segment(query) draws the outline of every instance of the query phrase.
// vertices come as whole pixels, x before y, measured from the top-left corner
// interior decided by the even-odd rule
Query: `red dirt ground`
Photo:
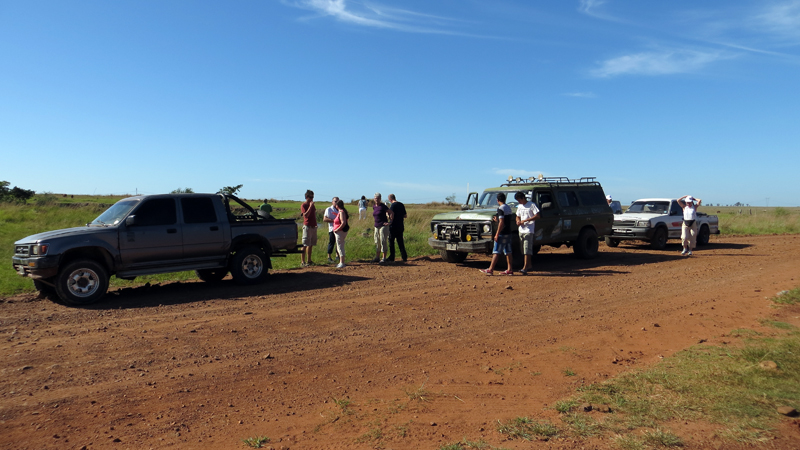
[[[663,252],[628,243],[614,249],[601,245],[601,255],[592,261],[577,260],[569,249],[544,248],[536,258],[534,276],[484,276],[476,269],[488,267],[488,257],[471,256],[463,265],[451,265],[427,256],[389,267],[356,262],[339,271],[329,266],[273,272],[265,285],[242,287],[231,284],[177,283],[116,291],[99,304],[84,308],[67,307],[30,295],[5,299],[0,306],[0,449],[243,449],[242,438],[269,435],[268,449],[435,449],[464,438],[504,448],[611,448],[610,441],[555,439],[545,442],[510,441],[496,431],[496,422],[524,416],[560,421],[549,405],[575,392],[576,387],[659,362],[661,358],[701,342],[716,345],[736,342],[726,334],[739,327],[767,332],[758,319],[773,318],[800,326],[798,307],[772,308],[768,298],[799,285],[800,236],[715,237],[691,258],[680,257],[676,243]],[[669,424],[690,448],[731,448],[714,436],[712,427],[699,424]],[[796,419],[779,420],[777,437],[760,448],[798,448],[800,432]]]

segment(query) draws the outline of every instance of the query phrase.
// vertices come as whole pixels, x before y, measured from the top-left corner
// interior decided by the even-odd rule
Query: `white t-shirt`
[[[683,210],[684,214],[684,220],[696,220],[696,207],[692,204],[686,203],[686,205]]]
[[[325,211],[324,213],[325,217],[329,218],[331,220],[335,220],[335,219],[338,215],[338,210],[333,206],[329,206]],[[333,232],[334,226],[332,222],[328,222],[328,223],[329,232]]]
[[[516,214],[521,220],[525,220],[535,216],[535,215],[539,213],[539,210],[535,203],[529,201],[523,205],[519,205],[517,208]],[[530,234],[534,233],[535,226],[535,222],[528,222],[519,226],[518,229],[520,234],[524,233],[528,233]]]

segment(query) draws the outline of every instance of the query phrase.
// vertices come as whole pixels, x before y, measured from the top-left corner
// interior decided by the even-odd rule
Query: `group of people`
[[[407,261],[408,257],[403,240],[404,221],[407,217],[407,213],[403,203],[397,201],[394,193],[389,195],[389,206],[382,202],[382,196],[379,192],[374,195],[373,215],[374,221],[374,240],[376,248],[376,255],[372,262],[383,263],[395,260],[395,241],[399,249],[402,260]],[[333,197],[330,206],[326,208],[322,216],[323,222],[328,223],[329,239],[327,250],[328,263],[335,263],[334,250],[338,256],[337,268],[345,268],[345,240],[350,227],[350,216],[344,205],[343,201],[337,197]],[[313,246],[317,244],[317,218],[313,191],[309,190],[305,192],[305,200],[301,205],[300,211],[303,221],[302,236],[301,267],[313,266],[312,257]],[[367,202],[364,195],[358,202],[359,218],[363,220],[366,216]]]
[[[498,222],[497,230],[493,238],[494,242],[492,260],[488,269],[479,269],[482,273],[493,275],[495,266],[498,262],[501,254],[505,255],[507,262],[507,270],[499,273],[503,275],[513,275],[512,262],[512,242],[511,221],[515,220],[517,225],[524,259],[524,264],[519,274],[526,275],[531,270],[534,245],[534,236],[535,222],[540,216],[539,210],[535,203],[528,200],[523,192],[517,192],[514,197],[518,204],[516,214],[512,213],[511,207],[506,204],[506,193],[497,193],[497,200],[498,206],[497,213],[491,220]]]

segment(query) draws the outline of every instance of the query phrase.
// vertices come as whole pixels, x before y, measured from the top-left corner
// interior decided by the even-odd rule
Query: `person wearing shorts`
[[[527,201],[525,194],[518,191],[515,195],[518,205],[516,213],[516,223],[518,227],[522,250],[524,257],[524,265],[520,273],[525,276],[530,269],[531,271],[534,242],[534,236],[535,222],[539,217],[539,208],[531,201]]]
[[[317,242],[317,226],[316,211],[314,201],[314,192],[308,189],[305,195],[305,202],[301,204],[301,216],[303,217],[302,240],[303,248],[301,252],[301,267],[307,267],[313,264],[312,259],[312,253],[313,247]]]
[[[505,203],[506,199],[506,194],[501,192],[497,194],[497,200],[498,204],[497,215],[492,218],[492,220],[498,222],[497,231],[494,237],[494,243],[492,260],[488,269],[480,269],[481,272],[492,276],[495,265],[498,261],[501,254],[505,254],[507,261],[507,270],[500,273],[503,275],[513,275],[512,262],[512,247],[511,222],[513,215],[510,207]]]

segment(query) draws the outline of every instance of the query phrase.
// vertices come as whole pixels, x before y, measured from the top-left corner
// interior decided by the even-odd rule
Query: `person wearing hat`
[[[691,195],[686,195],[676,200],[683,210],[684,216],[682,227],[682,232],[681,237],[683,250],[680,255],[685,255],[692,256],[692,249],[695,248],[698,229],[696,221],[697,219],[697,208],[701,205],[702,199],[692,197]]]

